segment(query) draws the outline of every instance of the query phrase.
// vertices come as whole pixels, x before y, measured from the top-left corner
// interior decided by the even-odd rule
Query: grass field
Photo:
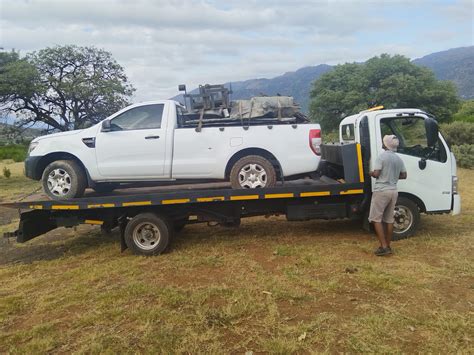
[[[377,259],[372,253],[377,244],[371,235],[362,231],[356,222],[343,221],[287,223],[282,217],[254,218],[244,221],[238,230],[196,225],[187,227],[173,242],[169,252],[158,257],[147,258],[134,256],[129,252],[120,253],[118,235],[102,236],[97,228],[60,229],[22,245],[4,243],[0,248],[0,352],[23,353],[100,353],[177,353],[243,353],[247,351],[277,353],[307,352],[470,353],[474,352],[474,264],[473,260],[474,214],[474,171],[460,170],[460,188],[463,201],[462,216],[424,216],[417,237],[394,243],[395,256]],[[12,179],[0,178],[0,199],[6,200],[19,193],[35,189],[38,185],[21,177],[20,165],[12,164]],[[11,223],[0,227],[0,232],[16,227]]]

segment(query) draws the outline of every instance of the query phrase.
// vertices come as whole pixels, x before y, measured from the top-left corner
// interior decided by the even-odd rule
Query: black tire
[[[118,184],[112,183],[98,183],[94,185],[93,190],[98,193],[110,193],[115,190],[118,186]]]
[[[158,255],[165,251],[169,243],[171,231],[170,224],[166,218],[157,215],[153,213],[141,213],[132,218],[127,224],[125,228],[124,235],[126,245],[134,254],[147,256]]]
[[[80,197],[83,195],[87,185],[87,177],[82,167],[76,162],[72,160],[60,160],[50,163],[44,170],[42,176],[42,184],[44,192],[53,200],[65,200]],[[50,178],[56,181],[56,186],[48,182]],[[63,186],[57,186],[62,183]],[[62,182],[60,180],[62,174]]]
[[[392,240],[396,240],[404,239],[414,235],[419,225],[420,219],[420,213],[418,205],[410,199],[402,196],[398,198],[395,208],[395,220],[393,234]]]
[[[231,185],[233,189],[254,188],[264,188],[275,187],[277,179],[275,169],[271,162],[265,158],[261,156],[255,155],[250,155],[242,158],[237,161],[233,166],[230,173],[230,179]],[[259,180],[262,184],[262,186],[251,187],[249,186],[244,186],[241,181],[240,175],[240,171],[251,164],[255,164],[259,169],[262,169],[258,171],[260,172],[264,171],[265,181]],[[257,180],[255,183],[256,184],[260,183]]]

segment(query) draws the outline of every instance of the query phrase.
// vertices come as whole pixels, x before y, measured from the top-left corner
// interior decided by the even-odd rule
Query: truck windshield
[[[434,148],[434,149],[427,146],[427,140],[424,122],[424,119],[420,117],[396,117],[392,118],[385,118],[381,120],[381,136],[394,134],[398,137],[400,143],[397,153],[443,162],[446,162],[447,156],[444,146],[439,138]]]

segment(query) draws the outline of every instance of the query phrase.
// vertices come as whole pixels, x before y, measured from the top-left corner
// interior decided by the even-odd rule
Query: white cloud
[[[126,71],[132,83],[137,87],[136,101],[174,96],[178,84],[185,83],[190,87],[206,82],[212,83],[275,76],[302,66],[324,63],[332,64],[363,59],[385,52],[412,55],[421,55],[437,48],[438,42],[433,38],[430,43],[417,43],[415,35],[404,38],[396,35],[400,26],[422,33],[418,22],[423,5],[433,5],[435,0],[421,2],[404,0],[395,0],[387,2],[346,0],[286,0],[282,1],[266,0],[226,0],[195,0],[100,0],[3,0],[0,4],[0,46],[7,49],[14,48],[24,53],[53,45],[74,44],[84,46],[93,45],[110,51]],[[437,17],[437,31],[447,31]],[[447,8],[450,13],[459,12],[455,6]],[[417,22],[410,20],[415,13]],[[445,36],[447,42],[453,36]]]

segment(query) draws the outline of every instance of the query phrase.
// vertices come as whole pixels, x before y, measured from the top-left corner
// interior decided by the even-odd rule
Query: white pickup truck
[[[232,188],[261,188],[274,186],[279,179],[315,171],[319,163],[319,146],[321,142],[321,132],[319,124],[285,124],[241,126],[204,127],[199,131],[193,128],[181,127],[180,120],[184,107],[178,102],[171,100],[162,100],[131,105],[93,126],[86,129],[53,134],[36,138],[31,143],[25,165],[26,176],[36,180],[41,180],[46,194],[57,200],[83,196],[85,188],[90,187],[99,192],[105,192],[117,188],[117,183],[198,179],[213,180],[230,180]]]

